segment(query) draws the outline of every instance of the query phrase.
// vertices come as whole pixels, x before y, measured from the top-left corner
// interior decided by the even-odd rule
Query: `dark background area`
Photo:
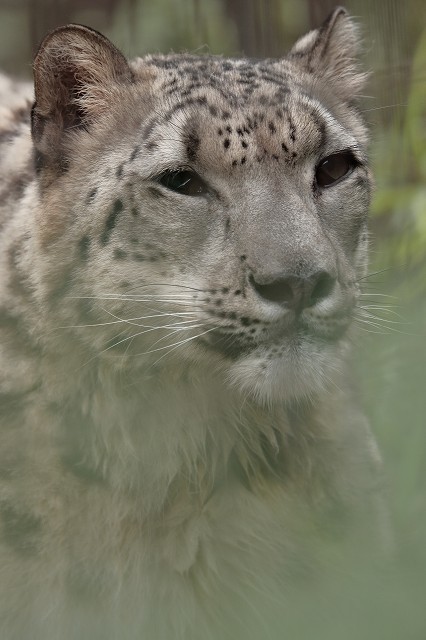
[[[364,65],[372,74],[361,104],[372,133],[371,154],[376,180],[372,214],[371,276],[366,279],[356,365],[361,396],[384,457],[395,549],[391,567],[385,581],[366,570],[352,580],[354,560],[348,562],[348,572],[340,584],[332,583],[318,607],[316,622],[305,620],[302,601],[293,639],[358,640],[424,640],[426,636],[426,318],[426,3],[422,0],[349,0],[344,4],[360,24],[364,38]],[[70,22],[84,23],[104,33],[128,56],[142,55],[147,52],[184,50],[230,55],[281,56],[301,34],[320,24],[337,3],[330,0],[0,0],[0,69],[20,77],[31,78],[31,59],[41,39],[52,28]]]

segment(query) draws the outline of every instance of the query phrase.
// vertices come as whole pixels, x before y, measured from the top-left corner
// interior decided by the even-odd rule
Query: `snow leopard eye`
[[[357,161],[350,151],[345,151],[330,155],[322,160],[317,167],[316,172],[316,183],[320,188],[325,188],[335,184],[352,172],[357,165]]]
[[[164,187],[172,191],[188,196],[199,196],[205,194],[207,191],[207,187],[203,180],[193,171],[186,169],[182,169],[180,170],[172,170],[164,172],[158,179],[158,182]]]

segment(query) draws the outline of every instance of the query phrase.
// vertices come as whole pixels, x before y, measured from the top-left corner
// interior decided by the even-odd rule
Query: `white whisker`
[[[166,335],[161,337],[154,342],[151,346],[152,347],[158,344],[162,341],[174,335],[180,331],[187,330],[195,329],[204,326],[202,323],[182,328],[175,329],[171,331]],[[166,348],[168,347],[163,347]]]
[[[56,327],[59,329],[67,329],[84,328],[95,327],[108,326],[123,323],[135,326],[146,326],[136,323],[137,320],[141,321],[158,317],[164,318],[165,317],[176,317],[186,315],[190,315],[195,317],[195,314],[188,312],[181,312],[183,313],[163,314],[159,314],[147,316],[144,316],[126,319],[124,317],[123,319],[119,318],[113,321],[96,323],[77,325],[68,325]],[[110,315],[114,316],[115,315],[105,310],[104,311]],[[193,320],[186,320],[181,322],[182,324],[185,322],[190,322]]]
[[[396,324],[401,325],[406,324],[410,324],[410,323],[397,320],[392,320],[387,318],[383,318],[376,315],[364,309],[360,309],[360,313],[363,317],[370,318],[374,320],[379,322],[383,322],[389,324]]]
[[[381,304],[373,303],[364,304],[360,305],[360,309],[373,309],[377,311],[383,311],[386,313],[391,313],[399,317],[402,317],[393,309],[400,309],[402,305],[392,304],[387,304],[385,303]]]
[[[373,292],[374,293],[367,292],[363,292],[365,293],[361,293],[360,296],[378,296],[391,298],[397,300],[398,298],[398,297],[393,295],[381,293]]]
[[[185,297],[181,296],[173,296],[167,297],[163,295],[148,295],[143,297],[135,295],[121,294],[101,294],[103,295],[87,296],[68,296],[67,299],[77,299],[100,300],[124,301],[135,302],[162,302],[166,303],[185,302],[190,302],[195,300],[192,296]]]
[[[383,335],[390,335],[390,333],[397,333],[403,335],[409,336],[410,335],[414,335],[407,332],[401,331],[391,326],[385,325],[380,324],[381,318],[379,323],[372,320],[368,320],[359,316],[355,316],[355,321],[367,324],[376,328],[380,329]]]
[[[132,319],[128,320],[123,319],[109,311],[105,309],[102,309],[104,312],[113,317],[116,318],[116,322],[124,322],[130,325],[142,327],[152,327],[152,325],[146,325],[132,321]],[[157,315],[146,316],[133,319],[134,320],[142,320],[155,318],[160,317],[162,318],[167,317],[180,317],[180,314],[155,314]],[[187,322],[193,322],[193,320],[189,319],[188,320],[184,320],[174,324],[178,325]],[[196,315],[189,312],[182,312],[186,315],[192,315],[193,318],[196,319]],[[163,328],[169,325],[161,325],[158,327],[153,328]]]
[[[175,345],[169,345],[170,349],[157,360],[154,362],[152,366],[154,366],[158,364],[165,356],[170,354],[171,352],[175,350],[180,346],[190,341],[198,338],[210,332],[214,331],[218,327],[213,327],[205,331],[200,334],[198,334],[187,339],[174,344]],[[157,351],[167,348],[168,347],[163,347],[159,349],[154,350]]]

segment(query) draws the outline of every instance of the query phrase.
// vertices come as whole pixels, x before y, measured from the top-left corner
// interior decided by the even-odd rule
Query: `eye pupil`
[[[319,187],[327,187],[332,185],[339,181],[353,170],[356,165],[355,157],[349,152],[341,152],[329,156],[321,161],[316,170],[316,182]]]
[[[179,193],[183,195],[192,196],[202,195],[207,192],[207,187],[203,180],[194,172],[190,170],[174,170],[165,172],[159,177],[158,181],[162,186],[172,191]]]

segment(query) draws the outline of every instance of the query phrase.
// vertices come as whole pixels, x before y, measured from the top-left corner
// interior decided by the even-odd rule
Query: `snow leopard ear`
[[[48,34],[41,44],[34,61],[35,102],[32,113],[32,134],[36,152],[36,165],[39,170],[48,168],[56,174],[66,170],[67,161],[64,142],[64,133],[88,127],[103,112],[107,111],[114,97],[117,88],[124,83],[129,85],[133,79],[132,72],[126,59],[110,41],[99,33],[87,27],[79,25],[68,25],[57,29]]]
[[[365,83],[367,75],[360,71],[357,59],[360,49],[361,40],[357,26],[349,16],[345,8],[337,7],[319,28],[308,33],[296,42],[288,57],[296,64],[314,76],[324,78],[332,90],[342,99],[353,99]]]

